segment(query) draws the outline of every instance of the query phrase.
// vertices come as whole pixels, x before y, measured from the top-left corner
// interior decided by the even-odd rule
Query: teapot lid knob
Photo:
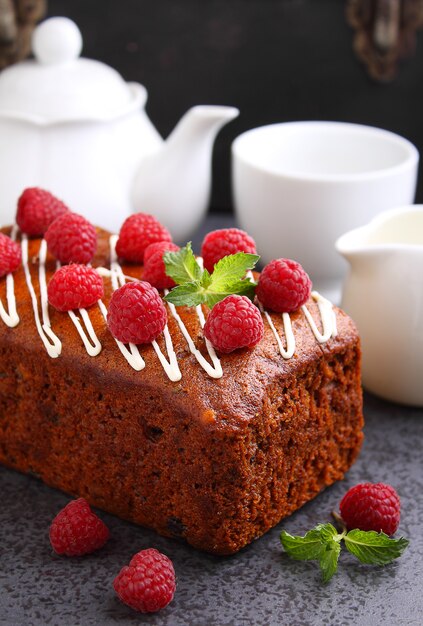
[[[55,17],[47,20],[38,25],[34,31],[32,39],[32,49],[37,61],[44,65],[57,65],[67,63],[73,61],[78,58],[82,50],[82,36],[80,31],[76,24],[71,20],[65,17]]]

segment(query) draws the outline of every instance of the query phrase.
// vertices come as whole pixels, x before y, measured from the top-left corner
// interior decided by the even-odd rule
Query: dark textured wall
[[[213,163],[214,174],[212,203],[213,209],[230,210],[230,144],[237,135],[252,127],[274,122],[307,119],[341,120],[376,125],[404,135],[423,151],[423,33],[419,36],[416,55],[402,65],[397,79],[389,84],[377,84],[368,77],[352,51],[352,31],[345,21],[345,2],[341,0],[154,0],[49,0],[49,15],[65,15],[78,22],[84,37],[84,55],[101,60],[113,66],[128,80],[143,82],[149,91],[147,111],[160,132],[166,137],[188,107],[198,103],[235,105],[241,109],[240,117],[222,130],[216,142]],[[423,181],[421,179],[416,200],[423,202]]]

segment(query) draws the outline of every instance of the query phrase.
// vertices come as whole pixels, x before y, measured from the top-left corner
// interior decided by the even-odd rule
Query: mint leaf
[[[280,539],[283,547],[290,557],[296,560],[314,560],[320,558],[320,554],[324,546],[320,529],[316,528],[309,531],[303,536],[294,536],[283,530],[280,536]]]
[[[207,289],[210,285],[212,281],[212,278],[210,274],[207,269],[203,269],[203,274],[201,278],[201,286],[205,289]]]
[[[323,582],[327,583],[337,571],[338,560],[341,549],[340,540],[331,539],[324,542],[323,548],[319,555],[319,562],[322,572],[322,576]]]
[[[174,288],[165,296],[165,300],[177,306],[195,306],[204,302],[204,296],[200,284],[197,280],[196,282],[186,283]]]
[[[392,539],[382,532],[378,533],[374,531],[362,531],[358,530],[352,530],[344,537],[346,548],[363,563],[382,565],[387,564],[400,557],[409,544],[409,541],[402,537],[398,539]]]
[[[235,254],[226,256],[219,260],[214,267],[212,275],[212,281],[210,287],[214,292],[219,293],[227,291],[229,285],[244,279],[247,271],[253,269],[260,258],[260,255],[248,254],[243,252],[239,252]]]
[[[315,529],[319,531],[323,541],[326,542],[326,541],[330,541],[336,537],[339,537],[338,532],[334,526],[330,523],[327,523],[323,524],[318,524]]]
[[[203,272],[194,255],[192,249],[191,242],[188,242],[186,246],[175,252],[166,252],[163,256],[167,275],[171,277],[177,284],[181,285],[201,280]]]
[[[255,291],[255,284],[247,280],[232,282],[228,284],[226,288],[222,288],[219,292],[215,290],[213,281],[207,288],[204,295],[206,304],[211,308],[218,302],[227,296],[233,294],[248,296],[252,300],[254,299]]]

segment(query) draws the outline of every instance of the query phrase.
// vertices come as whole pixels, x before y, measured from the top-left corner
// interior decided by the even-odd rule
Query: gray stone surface
[[[423,621],[423,539],[421,529],[423,514],[423,454],[423,411],[394,406],[367,395],[365,402],[366,440],[360,457],[343,481],[333,486],[264,536],[233,557],[213,557],[101,512],[112,533],[112,540],[96,554],[74,559],[55,556],[49,545],[48,528],[53,517],[70,498],[45,486],[36,479],[0,468],[0,624],[6,626],[107,626],[145,623],[157,626],[213,626],[334,625],[375,626],[420,625]],[[402,517],[399,533],[411,539],[410,547],[398,561],[384,568],[361,565],[348,554],[341,554],[338,572],[328,585],[321,584],[318,567],[313,563],[292,561],[282,553],[278,537],[282,528],[294,533],[302,533],[319,522],[330,521],[330,514],[348,488],[360,481],[389,482],[398,489],[402,502]],[[152,545],[167,554],[174,561],[178,584],[174,600],[166,609],[156,615],[140,616],[116,600],[112,585],[113,578],[135,552]]]

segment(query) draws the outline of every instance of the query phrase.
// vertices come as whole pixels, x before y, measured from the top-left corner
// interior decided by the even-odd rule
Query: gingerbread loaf
[[[288,316],[296,343],[293,357],[286,355],[286,330],[281,315],[264,312],[265,337],[256,347],[218,356],[205,341],[201,330],[207,310],[182,307],[175,309],[168,305],[168,327],[156,343],[137,347],[120,345],[108,331],[104,316],[112,290],[124,281],[123,274],[141,278],[142,267],[118,265],[114,250],[115,239],[99,229],[99,245],[93,265],[104,269],[105,298],[85,312],[61,313],[45,305],[45,284],[56,268],[55,260],[46,252],[45,241],[22,238],[23,266],[11,277],[0,279],[0,463],[33,476],[72,495],[85,497],[91,504],[168,536],[184,538],[190,545],[217,554],[232,554],[255,539],[335,481],[342,478],[358,454],[362,440],[362,400],[360,380],[360,345],[356,327],[344,312],[315,295],[304,308]],[[16,298],[17,319],[13,310],[13,292]]]

